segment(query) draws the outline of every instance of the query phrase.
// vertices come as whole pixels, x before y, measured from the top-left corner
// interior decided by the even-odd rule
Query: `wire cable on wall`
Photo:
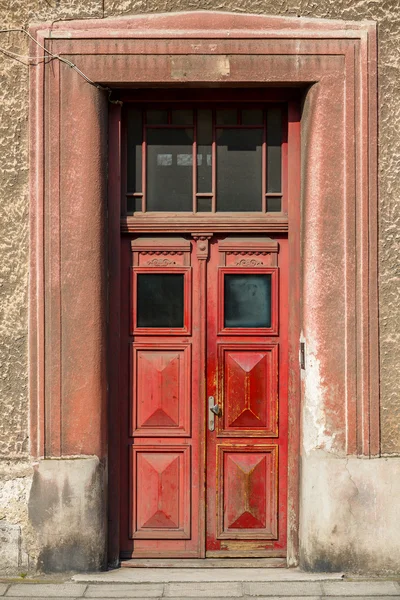
[[[33,37],[28,31],[22,28],[11,28],[7,29],[0,29],[0,33],[22,33],[29,37],[33,42],[46,53],[42,56],[37,56],[33,57],[25,55],[21,55],[4,48],[0,47],[0,52],[18,61],[27,66],[34,66],[39,64],[42,62],[50,62],[53,60],[58,60],[67,65],[72,69],[89,84],[97,88],[98,90],[107,92],[109,102],[116,104],[122,104],[122,102],[118,100],[112,100],[111,97],[113,90],[107,86],[104,86],[93,81],[74,64],[74,63],[58,54],[55,54],[50,51]]]

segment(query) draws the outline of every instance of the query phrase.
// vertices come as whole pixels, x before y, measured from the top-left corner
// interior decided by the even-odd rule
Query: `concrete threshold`
[[[286,558],[223,558],[219,559],[215,558],[195,559],[174,559],[125,559],[121,560],[121,568],[180,568],[178,569],[187,568],[287,568]]]
[[[122,568],[100,573],[77,574],[72,577],[72,581],[90,583],[94,582],[113,583],[150,583],[191,582],[297,582],[336,580],[343,580],[343,573],[308,573],[296,568],[190,568],[150,568]]]

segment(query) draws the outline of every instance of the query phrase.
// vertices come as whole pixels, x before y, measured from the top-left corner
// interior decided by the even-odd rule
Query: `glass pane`
[[[197,111],[197,138],[198,144],[203,145],[211,145],[212,141],[212,111],[208,109],[202,109]]]
[[[212,191],[212,154],[211,150],[212,138],[212,110],[198,110],[197,115],[197,143],[197,191],[201,193],[207,193]]]
[[[226,274],[224,277],[224,326],[231,328],[271,327],[271,274],[234,274],[230,275]]]
[[[267,212],[279,212],[282,210],[281,207],[281,198],[279,197],[274,197],[270,198],[267,198]]]
[[[185,129],[149,129],[147,133],[147,211],[192,211],[192,189],[193,179],[192,168],[193,160],[192,155],[193,131]]]
[[[197,212],[211,212],[212,208],[212,198],[210,197],[198,197],[197,200]]]
[[[142,211],[142,198],[140,197],[133,197],[129,196],[128,198],[127,196],[127,212],[130,213],[138,212]]]
[[[197,148],[197,191],[201,193],[208,193],[212,191],[212,159],[211,146],[207,146],[199,145]]]
[[[168,124],[168,111],[166,110],[147,110],[146,113],[146,120],[147,124],[158,125]]]
[[[184,274],[138,274],[137,279],[137,327],[160,328],[182,328],[184,324]]]
[[[171,123],[175,125],[192,125],[193,123],[193,111],[191,110],[185,110],[181,109],[183,110],[172,110],[171,113]]]
[[[282,115],[280,109],[269,109],[267,113],[267,191],[272,193],[277,192],[281,192],[281,154],[282,132]]]
[[[261,211],[262,205],[262,140],[263,134],[262,130],[252,129],[224,129],[217,132],[217,211]]]
[[[127,192],[138,192],[142,191],[142,113],[138,110],[129,109],[127,117]]]
[[[263,126],[263,111],[260,109],[253,109],[255,110],[247,109],[242,109],[242,125],[256,125]]]
[[[237,123],[237,115],[238,111],[235,109],[230,109],[226,110],[217,110],[216,113],[216,121],[217,125],[236,125]]]

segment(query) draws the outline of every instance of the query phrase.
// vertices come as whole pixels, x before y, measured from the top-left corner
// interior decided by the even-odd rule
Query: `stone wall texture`
[[[379,271],[380,307],[381,405],[382,450],[385,455],[400,454],[400,310],[399,306],[400,186],[400,90],[399,79],[400,3],[396,0],[79,0],[0,0],[0,25],[2,29],[27,27],[33,23],[87,18],[100,19],[122,15],[143,13],[196,10],[220,10],[274,15],[354,20],[369,19],[378,22],[379,48],[379,149],[380,245]],[[0,356],[0,519],[2,535],[19,546],[19,563],[23,571],[29,569],[29,561],[35,558],[26,505],[33,474],[29,461],[28,366],[27,343],[28,339],[27,303],[29,278],[28,267],[28,213],[29,205],[28,182],[28,69],[25,59],[14,59],[0,51]],[[6,33],[0,34],[0,47],[22,55],[28,55],[28,40],[22,32]],[[29,560],[24,549],[25,545],[30,545]],[[18,527],[24,531],[21,544]]]

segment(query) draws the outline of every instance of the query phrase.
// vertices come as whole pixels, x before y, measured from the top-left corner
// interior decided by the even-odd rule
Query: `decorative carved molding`
[[[208,258],[209,248],[209,240],[213,234],[211,233],[204,234],[202,233],[192,233],[191,235],[196,242],[197,258],[200,260],[205,260]]]
[[[241,258],[243,259],[239,259],[235,262],[236,266],[250,267],[257,266],[261,266],[264,264],[262,260],[253,259],[249,258]]]
[[[171,260],[167,258],[154,258],[152,259],[146,263],[146,266],[155,266],[155,267],[172,266],[177,265],[176,261]]]
[[[154,255],[159,256],[163,255],[164,256],[181,255],[184,253],[181,251],[140,251],[140,255],[142,256],[147,255]]]
[[[229,251],[225,253],[228,255],[234,255],[247,256],[251,256],[255,255],[258,256],[262,255],[263,256],[271,254],[271,252],[250,251],[249,251]]]
[[[206,235],[210,228],[213,232],[234,233],[288,233],[288,216],[272,217],[264,215],[253,217],[246,216],[241,218],[230,216],[228,221],[219,215],[211,215],[206,218],[202,217],[198,214],[193,216],[179,215],[172,216],[168,215],[157,216],[144,214],[140,216],[128,216],[121,219],[120,225],[122,233],[149,233],[153,234],[166,232],[171,233],[190,233],[193,229]]]

